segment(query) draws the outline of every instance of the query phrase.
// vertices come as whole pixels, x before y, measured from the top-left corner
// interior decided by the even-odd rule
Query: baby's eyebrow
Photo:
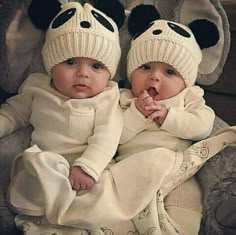
[[[169,65],[167,65],[167,68],[172,70],[177,71],[175,68]]]

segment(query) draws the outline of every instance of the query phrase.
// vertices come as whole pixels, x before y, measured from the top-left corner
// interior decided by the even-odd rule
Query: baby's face
[[[141,66],[132,72],[131,77],[132,91],[135,97],[138,97],[145,89],[154,100],[161,100],[170,98],[176,95],[180,92],[185,88],[185,83],[181,75],[171,66],[165,63],[157,62],[151,62]]]
[[[78,58],[72,58],[59,64],[54,66],[51,71],[52,76],[52,80],[54,88],[66,96],[75,99],[80,99],[93,97],[103,91],[107,84],[110,77],[110,74],[107,68],[101,63],[95,60],[88,58],[84,58],[80,57]]]

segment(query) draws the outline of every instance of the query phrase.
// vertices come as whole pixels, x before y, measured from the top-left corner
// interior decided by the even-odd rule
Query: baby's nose
[[[81,64],[81,65],[78,66],[77,70],[77,74],[84,77],[88,77],[88,73],[89,75],[88,70],[88,69],[86,65]]]
[[[151,77],[150,75],[151,80],[160,81],[160,78],[159,73],[154,71],[154,72],[151,73]]]

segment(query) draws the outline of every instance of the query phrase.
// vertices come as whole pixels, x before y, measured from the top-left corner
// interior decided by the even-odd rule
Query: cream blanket
[[[25,153],[25,162],[28,171],[20,171],[21,177],[17,177],[15,181],[25,179],[24,184],[38,184],[40,182],[40,189],[37,185],[34,192],[23,192],[18,188],[9,193],[13,208],[21,213],[28,214],[28,216],[16,216],[16,224],[24,231],[26,235],[65,235],[70,234],[83,235],[87,234],[104,235],[110,234],[119,235],[129,235],[133,234],[148,235],[170,235],[179,234],[188,235],[167,213],[163,200],[170,191],[197,172],[206,161],[228,145],[232,144],[236,144],[236,126],[220,130],[215,136],[209,138],[198,142],[189,147],[186,151],[177,153],[164,149],[159,150],[163,152],[157,156],[164,159],[158,159],[151,151],[147,151],[148,157],[142,158],[143,155],[136,154],[112,166],[107,170],[105,170],[100,180],[90,192],[82,192],[78,194],[69,187],[62,190],[62,184],[65,188],[68,171],[68,166],[63,161],[63,157],[56,163],[47,161],[47,168],[43,171],[38,167],[45,163],[45,158],[49,152],[42,152],[34,146],[31,152]],[[51,178],[44,179],[45,171],[51,171],[53,168],[59,170],[62,183],[59,184],[49,180]],[[24,207],[19,208],[17,204],[21,203]],[[55,226],[51,224],[59,224],[62,226]],[[163,163],[160,168],[160,160]],[[17,199],[12,195],[18,195]],[[35,197],[31,198],[34,193]]]

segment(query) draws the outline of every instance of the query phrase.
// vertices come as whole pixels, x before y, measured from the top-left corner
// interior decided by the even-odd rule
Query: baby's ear
[[[61,9],[61,3],[57,0],[32,0],[32,1],[28,9],[28,15],[31,21],[35,27],[44,31],[46,31],[48,28],[54,17],[58,14]]]
[[[157,9],[152,5],[148,5],[140,4],[133,8],[129,16],[128,21],[128,30],[130,34],[134,37],[142,33],[147,29],[149,24],[154,21],[160,19],[160,15]]]
[[[118,0],[96,0],[94,6],[95,8],[101,11],[114,20],[114,21],[117,25],[118,29],[120,29],[124,23],[125,17],[125,12],[124,7],[120,1]]]
[[[193,33],[200,48],[202,49],[206,49],[216,45],[219,40],[219,31],[216,25],[212,22],[206,19],[199,19],[192,21],[189,25],[189,27]]]

